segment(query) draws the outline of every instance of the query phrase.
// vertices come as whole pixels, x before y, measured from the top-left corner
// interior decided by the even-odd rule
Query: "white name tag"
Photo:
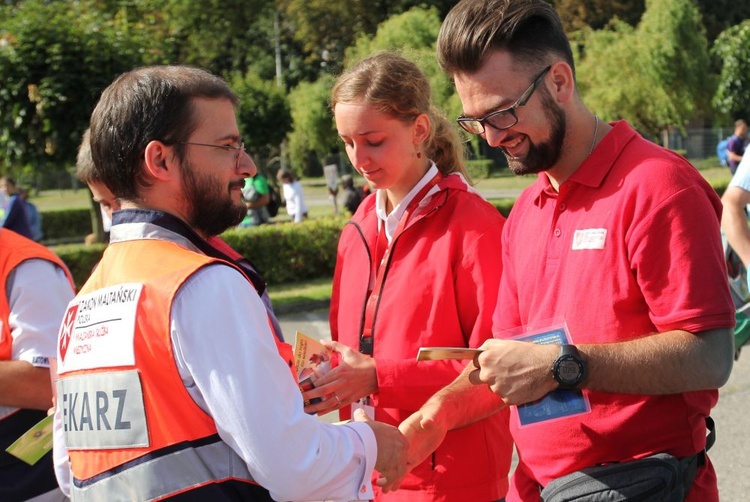
[[[585,229],[581,230],[576,230],[573,237],[572,250],[599,249],[604,249],[607,233],[607,229]]]
[[[62,378],[57,381],[58,408],[61,414],[66,446],[70,449],[108,449],[145,447],[149,446],[149,439],[142,388],[139,373],[135,370],[114,372],[94,373]]]
[[[74,370],[134,365],[134,337],[137,306],[143,285],[130,283],[105,288],[86,295],[76,297],[69,305],[62,323],[58,339],[58,373],[63,374]]]

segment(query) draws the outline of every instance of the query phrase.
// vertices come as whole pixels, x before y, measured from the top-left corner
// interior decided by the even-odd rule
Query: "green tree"
[[[586,28],[603,29],[614,17],[632,26],[636,26],[640,20],[645,8],[645,0],[550,0],[560,15],[562,21],[566,31],[570,33]]]
[[[615,20],[603,30],[586,30],[576,40],[578,46],[583,45],[585,51],[580,59],[578,75],[581,91],[590,107],[605,120],[625,118],[641,131],[654,135],[671,126],[683,128],[689,120],[710,113],[710,97],[713,92],[712,78],[706,78],[710,68],[707,42],[699,11],[693,0],[646,0],[646,12],[635,29],[623,22]]]
[[[345,65],[348,67],[375,51],[384,50],[398,50],[419,65],[430,81],[433,94],[433,102],[440,108],[451,115],[457,115],[460,111],[460,102],[455,97],[455,92],[450,81],[437,65],[434,53],[434,48],[441,22],[436,8],[414,8],[404,13],[392,17],[380,24],[374,36],[360,36],[355,45],[346,50]],[[291,93],[290,100],[294,125],[294,131],[289,135],[290,156],[293,165],[298,166],[309,164],[308,157],[312,151],[320,158],[338,144],[339,140],[329,107],[330,93],[334,78],[329,75],[325,75],[314,84],[302,84]]]
[[[27,0],[7,9],[0,35],[0,79],[4,83],[0,90],[0,160],[5,170],[26,168],[33,172],[43,172],[49,168],[60,168],[73,164],[82,133],[87,126],[90,114],[102,89],[118,74],[133,67],[141,61],[141,45],[114,21],[103,19],[97,11],[88,9],[86,3],[48,2],[41,0]]]
[[[343,66],[345,51],[360,37],[372,37],[381,24],[390,17],[401,14],[415,7],[436,8],[441,20],[456,2],[455,0],[277,0],[280,9],[289,26],[293,29],[293,37],[300,43],[305,55],[305,63],[313,67],[318,66],[322,72],[338,74]]]
[[[363,36],[359,37],[355,46],[347,49],[345,61],[347,68],[373,52],[382,50],[399,51],[418,65],[427,76],[431,85],[433,103],[451,116],[457,116],[461,111],[460,101],[450,80],[438,66],[435,56],[435,45],[441,24],[438,10],[434,8],[413,8],[402,14],[393,16],[380,24],[374,36],[370,37]]]
[[[612,20],[616,18],[634,27],[639,23],[645,10],[645,0],[549,0],[559,13],[566,31],[570,33],[585,28],[602,29]],[[719,33],[728,28],[750,18],[750,2],[734,0],[696,0],[696,4],[700,10],[709,43],[713,43]]]
[[[174,64],[187,64],[202,67],[218,75],[227,76],[237,72],[245,74],[250,68],[264,79],[273,79],[276,73],[274,51],[276,43],[274,22],[275,4],[266,0],[206,0],[199,2],[192,0],[88,0],[93,6],[109,19],[120,19],[123,25],[137,28],[144,42],[149,44],[148,53],[158,55],[164,61]]]
[[[252,153],[260,168],[265,165],[270,157],[278,154],[278,146],[291,130],[292,120],[290,109],[286,94],[274,81],[262,80],[255,72],[250,71],[244,75],[235,74],[230,81],[230,85],[240,98],[240,103],[237,115],[239,127],[242,132],[247,150]]]
[[[305,63],[314,66],[319,66],[326,72],[337,73],[341,69],[345,50],[349,46],[353,45],[358,34],[371,34],[375,31],[377,24],[382,18],[382,14],[372,8],[372,2],[365,0],[349,0],[345,2],[340,0],[277,0],[284,17],[293,28],[294,38],[299,41],[306,57]]]
[[[750,19],[750,2],[746,1],[728,0],[696,0],[701,12],[709,43],[713,43],[720,33],[729,28],[740,23],[744,20]]]
[[[315,166],[315,162],[311,162],[311,155],[320,158],[330,151],[331,147],[336,145],[338,139],[329,108],[330,94],[334,79],[331,75],[324,75],[314,83],[302,82],[288,94],[293,123],[293,131],[288,135],[289,155],[292,167],[298,172],[308,175],[321,173],[310,173],[306,166]]]
[[[152,4],[165,12],[167,24],[169,45],[172,49],[168,59],[173,62],[199,66],[221,75],[227,75],[234,71],[245,72],[254,65],[265,70],[262,74],[263,78],[272,78],[274,70],[273,57],[273,3],[263,0],[205,0],[198,2],[191,0],[150,0]]]
[[[713,54],[721,63],[719,82],[713,100],[714,106],[721,112],[735,118],[750,119],[750,19],[726,30],[719,35],[712,49]]]

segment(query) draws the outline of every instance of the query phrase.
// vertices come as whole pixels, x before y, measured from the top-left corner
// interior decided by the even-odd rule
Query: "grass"
[[[272,301],[276,313],[281,314],[297,310],[304,310],[312,307],[327,306],[331,296],[331,278],[320,278],[296,283],[276,285],[269,285],[269,295]]]
[[[34,203],[40,211],[48,211],[78,208],[89,208],[89,189],[80,188],[76,190],[67,189],[65,190],[44,190],[32,195],[30,201]]]

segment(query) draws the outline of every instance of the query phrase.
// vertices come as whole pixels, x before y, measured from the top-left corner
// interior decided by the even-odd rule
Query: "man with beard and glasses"
[[[284,341],[283,333],[279,322],[275,314],[265,282],[255,266],[251,261],[226,243],[220,236],[209,236],[206,241],[213,249],[209,254],[232,262],[237,265],[254,285],[267,311],[273,332],[280,341]],[[86,129],[79,147],[76,163],[76,177],[81,181],[87,184],[92,195],[94,202],[98,203],[102,212],[102,216],[111,221],[114,212],[121,209],[120,202],[114,195],[102,182],[94,169],[89,142],[90,130]],[[109,236],[108,230],[105,235]]]
[[[205,240],[239,223],[247,211],[241,193],[245,180],[257,171],[240,138],[235,116],[236,96],[221,79],[199,69],[180,66],[138,68],[117,78],[103,93],[91,117],[90,146],[95,175],[116,197],[122,209],[114,213],[110,242],[99,265],[68,308],[59,331],[55,421],[56,471],[63,487],[68,486],[71,498],[147,500],[186,496],[196,499],[229,500],[355,500],[372,498],[371,473],[376,468],[385,480],[400,477],[407,443],[397,429],[359,415],[355,423],[331,425],[304,413],[302,397],[292,370],[291,352],[283,349],[270,330],[268,316],[255,289],[244,274]]]
[[[639,486],[674,488],[673,499],[662,493],[659,500],[717,501],[716,473],[705,453],[712,441],[710,413],[732,368],[734,310],[728,287],[719,228],[721,204],[714,190],[685,159],[644,139],[625,121],[605,123],[585,107],[577,91],[572,53],[558,14],[545,0],[461,0],[446,17],[438,39],[438,56],[441,66],[453,79],[465,113],[457,121],[466,131],[482,136],[490,146],[502,149],[515,174],[539,173],[537,181],[520,195],[502,232],[503,273],[493,323],[494,339],[486,341],[458,379],[438,393],[400,426],[411,442],[410,464],[416,465],[439,445],[446,431],[461,427],[510,405],[510,428],[520,458],[506,500],[588,500],[597,489],[616,491],[623,500],[636,500]],[[621,473],[641,468],[628,488]],[[578,470],[596,468],[583,477]],[[609,479],[594,483],[605,471]]]

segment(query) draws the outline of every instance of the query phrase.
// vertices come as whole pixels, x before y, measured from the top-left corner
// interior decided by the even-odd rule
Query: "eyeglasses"
[[[525,105],[529,100],[535,90],[552,67],[548,65],[534,80],[532,83],[515,103],[509,107],[491,112],[482,118],[460,117],[456,120],[463,129],[472,134],[480,135],[485,132],[485,123],[497,130],[503,130],[514,126],[519,121],[516,111],[517,108]]]
[[[241,142],[239,146],[209,144],[193,142],[178,142],[178,144],[201,146],[216,148],[222,149],[226,151],[236,151],[235,168],[237,170],[239,170],[240,164],[240,160],[243,153],[246,153],[244,142]]]

